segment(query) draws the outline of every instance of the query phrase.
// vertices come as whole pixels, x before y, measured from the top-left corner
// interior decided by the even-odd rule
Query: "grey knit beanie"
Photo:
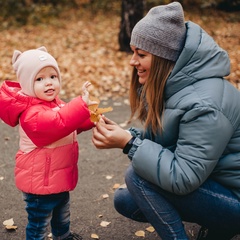
[[[151,8],[147,15],[138,22],[133,29],[130,44],[138,48],[160,57],[173,61],[177,60],[182,50],[185,41],[186,29],[185,25],[184,14],[181,4],[177,2],[174,2],[167,5],[163,5]]]

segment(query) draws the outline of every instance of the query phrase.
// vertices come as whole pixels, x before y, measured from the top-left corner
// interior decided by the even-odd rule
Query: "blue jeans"
[[[60,240],[66,238],[70,233],[70,201],[69,192],[63,192],[63,193],[47,195],[39,195],[23,193],[23,197],[26,204],[26,210],[28,214],[28,223],[26,229],[26,240],[42,240],[46,239],[47,235],[47,227],[51,222],[51,228],[54,240]]]
[[[209,235],[214,239],[223,240],[230,239],[235,235],[240,234],[240,200],[231,191],[214,181],[209,179],[203,185],[193,192],[187,195],[181,196],[170,193],[163,190],[157,186],[143,179],[135,173],[131,164],[126,173],[125,179],[127,188],[120,188],[115,192],[114,201],[115,209],[124,216],[133,220],[143,222],[148,222],[153,226],[160,237],[164,240],[184,240],[189,239],[184,228],[183,221],[196,223],[209,229]]]

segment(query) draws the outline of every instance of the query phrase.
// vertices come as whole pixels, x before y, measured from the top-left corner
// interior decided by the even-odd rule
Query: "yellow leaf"
[[[120,186],[120,184],[116,184],[118,183],[114,184],[113,189],[118,189]]]
[[[109,107],[105,108],[97,108],[96,112],[97,114],[101,114],[112,111],[114,109],[112,107]]]
[[[106,227],[112,222],[102,221],[100,224],[100,226],[105,227]]]
[[[97,109],[99,104],[91,104],[93,105],[89,105],[88,107],[91,111],[95,112]]]
[[[99,239],[99,236],[96,234],[91,234],[91,238],[94,239]]]
[[[112,107],[102,108],[98,108],[100,101],[98,99],[94,99],[95,102],[99,102],[96,104],[92,104],[88,106],[88,107],[90,111],[90,120],[93,122],[98,122],[100,120],[100,116],[101,114],[109,112],[113,110],[113,108]]]
[[[10,225],[6,225],[5,228],[9,230],[12,230],[17,229],[17,226]]]
[[[113,176],[107,175],[109,176],[106,176],[107,181],[108,180],[112,179]]]
[[[145,237],[145,232],[141,230],[140,230],[136,232],[135,231],[135,235],[139,237]]]
[[[109,195],[107,194],[103,194],[102,196],[104,199],[109,198]]]
[[[98,122],[100,120],[100,116],[98,114],[91,112],[90,117],[91,122]]]
[[[146,228],[147,231],[152,233],[153,232],[156,230],[151,226],[150,226]]]
[[[13,218],[6,220],[3,222],[3,225],[8,226],[13,226],[14,224]]]

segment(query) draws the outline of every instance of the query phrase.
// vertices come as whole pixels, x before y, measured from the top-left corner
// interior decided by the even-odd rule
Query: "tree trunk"
[[[130,39],[132,30],[136,23],[143,17],[144,11],[144,0],[122,0],[121,15],[121,22],[120,27],[119,38],[120,51],[129,52],[131,51],[130,46]]]

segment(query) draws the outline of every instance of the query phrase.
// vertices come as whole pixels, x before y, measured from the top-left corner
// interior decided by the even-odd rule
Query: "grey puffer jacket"
[[[140,176],[149,181],[170,192],[181,195],[187,194],[198,188],[206,179],[211,178],[230,189],[240,198],[240,93],[233,85],[222,78],[230,73],[230,62],[227,53],[217,45],[211,37],[199,26],[192,22],[186,22],[187,32],[185,45],[166,84],[165,93],[165,110],[163,123],[164,127],[163,133],[156,136],[153,135],[149,128],[144,136],[142,130],[134,128],[130,128],[131,134],[137,136],[132,147],[129,152],[128,156],[132,161],[133,168]]]

